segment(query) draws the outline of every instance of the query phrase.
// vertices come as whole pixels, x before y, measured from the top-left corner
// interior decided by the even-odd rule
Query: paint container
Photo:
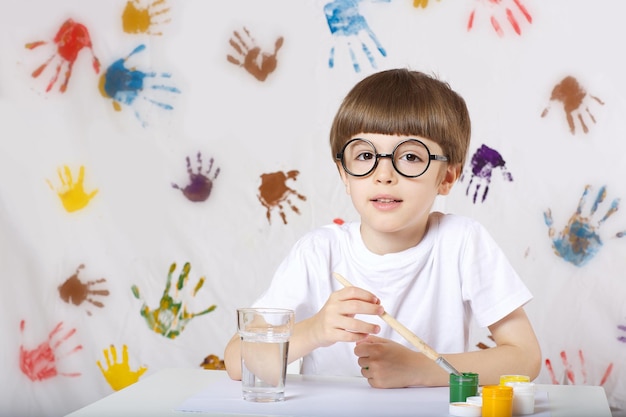
[[[533,414],[535,405],[535,387],[533,382],[507,382],[505,386],[511,386],[513,390],[512,414],[515,416]]]
[[[530,382],[530,377],[525,375],[501,375],[500,378],[500,385],[505,385],[509,382]]]
[[[455,402],[449,404],[449,413],[451,416],[470,417],[481,417],[481,407],[476,405],[465,402]]]
[[[449,401],[450,403],[459,402],[466,402],[467,397],[476,396],[478,392],[478,374],[474,373],[462,373],[461,377],[451,373],[449,382],[450,388]]]
[[[513,388],[509,386],[497,385],[493,385],[489,386],[484,386],[482,390],[482,417],[512,417]]]
[[[477,396],[473,396],[467,397],[466,401],[467,403],[479,406],[482,406],[482,396],[478,395]]]

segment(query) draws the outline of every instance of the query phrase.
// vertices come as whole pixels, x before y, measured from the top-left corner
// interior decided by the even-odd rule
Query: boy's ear
[[[448,164],[445,171],[441,182],[438,188],[438,195],[448,195],[451,189],[455,182],[459,179],[461,172],[461,168],[462,168],[460,164]]]

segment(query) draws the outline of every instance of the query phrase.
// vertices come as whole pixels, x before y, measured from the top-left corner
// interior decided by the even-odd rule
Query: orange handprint
[[[170,10],[165,0],[155,0],[150,2],[146,5],[142,5],[140,0],[128,0],[122,16],[123,32],[131,34],[163,35],[161,31],[152,31],[153,27],[168,23],[172,20],[167,16]]]
[[[429,0],[413,0],[413,6],[416,8],[420,7],[425,8],[428,6]],[[439,1],[441,0],[436,0]]]
[[[74,183],[70,168],[67,165],[63,167],[63,172],[60,167],[57,171],[62,185],[56,191],[64,207],[67,212],[73,212],[86,207],[90,200],[97,194],[98,190],[91,191],[88,195],[83,188],[84,176],[84,166],[80,166],[78,179],[76,183]],[[56,189],[48,179],[47,182],[51,189],[54,190]]]
[[[276,70],[277,62],[277,54],[283,43],[283,39],[281,36],[276,40],[273,53],[261,53],[261,48],[257,46],[255,41],[251,36],[249,31],[244,27],[245,38],[238,32],[234,30],[234,36],[228,41],[239,57],[236,57],[230,54],[227,55],[227,60],[233,64],[243,67],[259,81],[265,81],[268,75]]]
[[[144,374],[147,369],[146,367],[141,367],[135,371],[130,370],[129,361],[128,348],[125,343],[123,346],[122,358],[122,362],[117,362],[117,352],[115,346],[111,345],[109,349],[103,350],[106,362],[106,370],[98,359],[97,364],[100,370],[112,389],[118,391],[138,381],[140,377]]]

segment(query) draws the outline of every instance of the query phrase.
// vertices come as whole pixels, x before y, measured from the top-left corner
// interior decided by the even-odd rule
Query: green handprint
[[[138,381],[141,376],[148,369],[142,366],[136,371],[131,371],[129,364],[128,346],[123,344],[122,363],[117,363],[117,352],[115,346],[111,345],[109,349],[103,351],[105,357],[107,369],[106,371],[99,360],[97,362],[98,367],[109,384],[116,392]]]
[[[176,263],[172,263],[169,270],[166,286],[160,301],[159,307],[153,310],[148,307],[144,301],[140,313],[144,317],[150,329],[166,337],[173,339],[180,335],[187,323],[195,317],[209,313],[216,309],[216,305],[213,305],[202,311],[197,313],[190,313],[184,305],[178,294],[187,284],[189,272],[191,267],[189,263],[185,263],[178,279],[177,284],[174,290],[174,298],[169,294],[171,287],[172,274],[176,268]],[[201,276],[193,291],[194,297],[204,284],[205,278]],[[136,299],[142,300],[137,286],[133,285],[131,289]]]

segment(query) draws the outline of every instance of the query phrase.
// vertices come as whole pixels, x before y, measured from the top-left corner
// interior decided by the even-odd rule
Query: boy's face
[[[432,160],[427,170],[421,175],[415,178],[404,177],[394,169],[391,158],[383,157],[378,159],[377,167],[367,176],[359,177],[348,175],[338,161],[341,176],[355,208],[361,216],[361,231],[367,247],[376,252],[387,252],[383,247],[378,250],[372,248],[376,241],[384,241],[385,237],[392,235],[401,248],[413,246],[420,241],[425,231],[429,213],[437,195],[447,195],[460,173],[460,167],[438,160]],[[377,154],[391,154],[398,143],[408,139],[418,139],[426,145],[431,154],[442,155],[442,150],[438,144],[431,140],[419,137],[414,137],[364,133],[354,136],[370,141],[374,146]]]

